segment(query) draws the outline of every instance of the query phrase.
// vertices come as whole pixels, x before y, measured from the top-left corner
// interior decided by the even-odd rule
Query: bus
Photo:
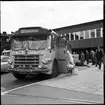
[[[68,61],[66,58],[67,58],[67,52],[66,54],[67,49],[66,47],[67,41],[67,37],[65,36],[60,37],[57,33],[50,29],[48,29],[41,27],[22,27],[24,28],[20,28],[12,35],[11,36],[11,45],[10,60],[8,61],[10,65],[10,68],[7,70],[10,72],[14,75],[15,78],[20,79],[24,79],[26,76],[31,74],[36,75],[41,73],[49,75],[52,77],[56,77],[59,73],[64,72],[62,73],[67,73],[68,71],[67,65]]]

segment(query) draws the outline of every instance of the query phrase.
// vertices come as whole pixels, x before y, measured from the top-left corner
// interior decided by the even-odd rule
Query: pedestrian
[[[95,64],[96,68],[97,66],[98,61],[96,56],[97,52],[97,50],[96,48],[95,55]]]
[[[84,55],[83,51],[81,51],[80,58],[81,64],[84,65],[85,59],[85,53]]]
[[[101,68],[102,60],[103,54],[101,49],[100,48],[99,46],[97,49],[96,57],[97,59],[97,64],[99,67],[100,70]]]
[[[79,52],[79,61],[81,57],[81,52]]]
[[[71,45],[68,41],[66,48],[67,48],[67,58],[68,64],[67,65],[68,73],[71,74],[72,74],[73,70],[75,67],[74,59],[73,58],[71,50]]]
[[[86,51],[86,61],[88,65],[89,63],[89,53],[87,49]]]
[[[105,69],[105,51],[103,51],[103,59],[104,71]]]
[[[92,49],[91,51],[90,54],[91,52],[91,57],[92,65],[96,64],[95,63],[95,53]]]

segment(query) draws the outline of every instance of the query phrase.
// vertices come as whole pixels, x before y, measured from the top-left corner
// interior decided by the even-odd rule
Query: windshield
[[[45,49],[49,47],[50,46],[50,42],[51,42],[50,36],[45,36],[47,37],[39,37],[41,38],[37,37],[19,37],[21,38],[17,37],[19,38],[14,38],[12,42],[12,49],[16,50],[23,49],[37,49],[35,50],[41,49]]]

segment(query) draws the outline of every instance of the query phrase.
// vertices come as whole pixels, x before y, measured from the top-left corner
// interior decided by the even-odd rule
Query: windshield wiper
[[[22,48],[25,49],[27,48],[23,46],[26,44],[30,45],[29,44],[28,41],[25,41],[22,45],[22,47],[21,50]]]
[[[46,41],[44,42],[43,42],[39,48],[36,50],[38,50],[46,43],[48,42]]]

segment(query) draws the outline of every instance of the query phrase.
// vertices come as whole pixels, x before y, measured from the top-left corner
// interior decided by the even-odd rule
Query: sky
[[[1,34],[4,30],[5,31],[9,34],[10,34],[12,30],[13,32],[18,30],[19,28],[24,27],[32,27],[39,26],[44,27],[49,29],[53,29],[63,27],[70,26],[74,25],[88,22],[93,21],[99,20],[103,19],[103,1],[1,1],[1,7],[0,11],[1,21]]]

